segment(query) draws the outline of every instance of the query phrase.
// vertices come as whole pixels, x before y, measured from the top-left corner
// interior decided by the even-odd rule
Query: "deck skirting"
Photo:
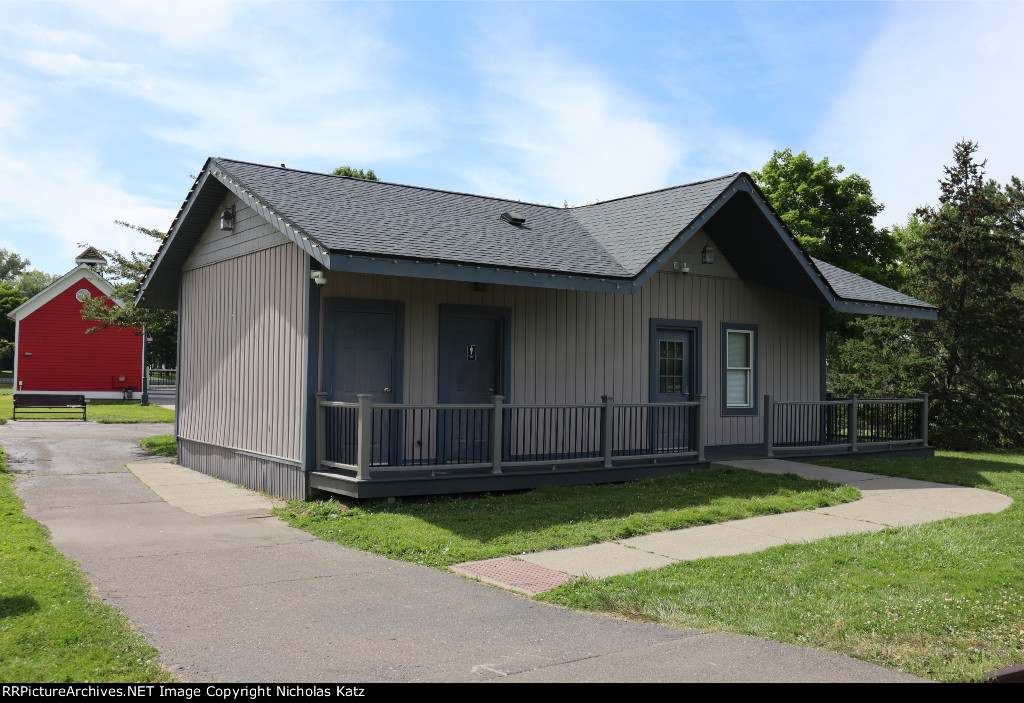
[[[308,496],[308,474],[300,466],[239,450],[186,439],[178,438],[178,464],[207,475],[214,476],[255,490],[289,499],[296,498],[302,499]]]

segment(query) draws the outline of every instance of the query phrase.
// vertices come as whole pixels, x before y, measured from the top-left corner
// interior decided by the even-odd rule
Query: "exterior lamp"
[[[714,249],[711,245],[706,245],[701,252],[701,260],[703,264],[710,264],[714,263]]]
[[[231,205],[224,209],[220,216],[220,229],[224,231],[233,231],[235,220],[235,206]]]

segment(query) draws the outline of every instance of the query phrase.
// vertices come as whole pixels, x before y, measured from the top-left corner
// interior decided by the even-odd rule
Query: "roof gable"
[[[117,305],[123,307],[123,303],[114,297],[115,292],[113,286],[99,275],[88,264],[80,264],[66,274],[52,283],[20,306],[8,313],[8,317],[13,320],[21,320],[43,307],[65,291],[84,279],[96,286],[105,296],[109,298]]]
[[[564,208],[211,158],[203,168],[140,288],[136,302],[143,307],[176,307],[179,272],[226,192],[232,192],[327,270],[624,293],[638,290],[698,229],[705,228],[743,277],[835,310],[844,297],[829,282],[835,271],[824,272],[814,264],[747,174],[741,173],[575,208]],[[895,303],[888,310],[858,310],[878,314],[904,314],[904,305],[912,305],[913,316],[934,316],[934,308],[920,301]],[[867,295],[878,290],[852,286]]]

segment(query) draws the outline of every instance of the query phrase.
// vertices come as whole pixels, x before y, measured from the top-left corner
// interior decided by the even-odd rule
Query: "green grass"
[[[523,493],[466,498],[448,497],[394,502],[366,501],[352,510],[335,501],[292,502],[278,513],[286,522],[328,540],[402,560],[440,567],[472,560],[574,546],[745,517],[817,508],[858,499],[860,492],[851,487],[801,479],[794,475],[776,476],[737,469],[720,468],[621,484],[537,489]]]
[[[999,514],[974,516],[868,534],[833,538],[805,545],[787,545],[754,554],[681,563],[657,570],[599,580],[581,580],[544,594],[541,599],[573,608],[678,626],[743,634],[834,651],[922,676],[947,681],[975,681],[983,679],[985,672],[1024,662],[1024,552],[1021,539],[1024,522],[1024,455],[942,453],[934,459],[820,461],[816,463],[868,472],[970,486],[998,491],[1014,498],[1014,505]]]
[[[104,604],[92,594],[92,587],[73,563],[53,548],[43,527],[23,514],[23,504],[13,492],[13,477],[6,471],[6,458],[0,448],[0,682],[169,682],[175,679],[157,662],[157,652],[136,632],[118,610]]]
[[[160,435],[142,439],[140,442],[141,447],[151,453],[158,455],[172,457],[176,457],[177,449],[176,441],[174,435]]]
[[[139,400],[104,400],[87,402],[87,419],[101,423],[174,423],[174,410],[154,405],[142,407]],[[19,412],[18,420],[25,419],[74,419],[81,420],[81,411],[75,411],[65,414],[47,411],[38,413]],[[13,419],[13,393],[10,388],[0,390],[0,424]]]

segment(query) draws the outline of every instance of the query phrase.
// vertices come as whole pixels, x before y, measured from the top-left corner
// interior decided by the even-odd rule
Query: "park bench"
[[[16,420],[18,411],[45,412],[67,412],[81,410],[82,414],[82,420],[86,421],[86,403],[84,395],[39,394],[15,393],[14,398],[13,420]]]

